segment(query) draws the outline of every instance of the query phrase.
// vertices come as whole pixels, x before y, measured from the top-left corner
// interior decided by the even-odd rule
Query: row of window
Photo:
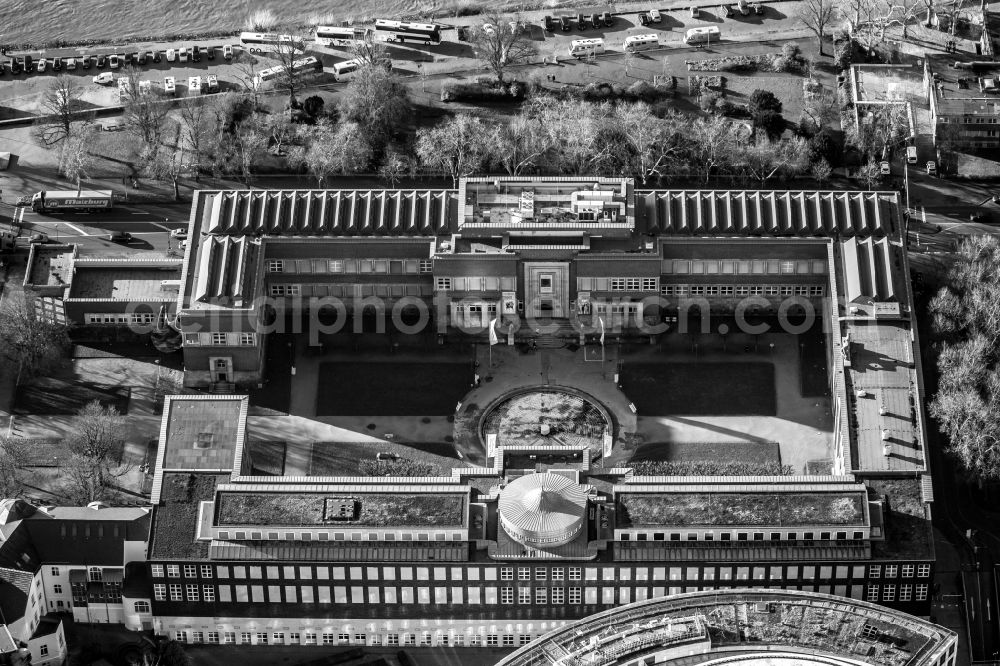
[[[896,601],[897,584],[869,584],[866,589],[866,600],[870,602],[878,602],[881,594],[881,600],[884,602],[892,602]],[[900,584],[898,587],[898,602],[908,602],[914,599],[914,591],[916,601],[926,601],[928,593],[928,584],[922,584],[912,585],[908,584]]]
[[[470,276],[463,277],[436,277],[435,282],[435,289],[439,291],[514,291],[516,282],[514,277],[502,277],[490,276],[486,277]]]
[[[315,604],[418,604],[489,605],[565,605],[596,604],[607,605],[624,604],[686,591],[716,589],[711,586],[649,586],[525,587],[504,586],[474,587],[400,587],[260,585],[219,585],[218,600],[223,603]],[[207,585],[154,584],[154,599],[158,601],[215,603],[216,587]],[[737,567],[737,577],[719,579],[746,586],[747,581],[767,581],[765,577],[749,577],[749,567]],[[883,596],[883,601],[894,601],[897,584],[883,584],[882,590],[893,597]],[[927,584],[916,584],[917,601],[926,600]],[[866,589],[870,601],[871,590],[880,588],[879,584],[857,585],[853,586],[859,593]],[[899,589],[907,589],[905,598],[901,596],[900,601],[910,601],[914,584],[900,584]]]
[[[291,581],[323,580],[354,581],[493,581],[547,581],[642,581],[731,579],[735,568],[737,577],[749,578],[749,567],[709,566],[638,567],[626,566],[587,567],[577,566],[464,567],[360,566],[317,566],[171,565],[153,564],[150,571],[153,578],[183,578],[255,580],[265,579]],[[895,578],[900,572],[903,578],[930,576],[931,564],[885,564],[860,565],[775,565],[754,567],[754,578],[764,578],[766,569],[770,571],[770,578],[799,579],[813,580],[818,574],[821,579],[874,578]]]
[[[254,531],[249,532],[239,531],[219,530],[217,539],[228,540],[232,537],[238,540],[275,540],[282,539],[290,541],[310,541],[314,540],[325,541],[393,541],[412,542],[449,541],[456,542],[465,540],[465,535],[461,532],[450,532],[438,531],[433,533],[423,532],[418,533],[385,531],[373,532],[365,532],[358,530],[350,532],[286,532],[270,531],[266,532]]]
[[[420,297],[432,296],[432,291],[429,285],[415,284],[269,284],[268,294],[272,297],[290,297],[295,296],[318,297],[353,298],[377,297],[386,298],[401,298],[405,296]]]
[[[256,346],[256,335],[253,333],[215,332],[217,333],[185,333],[185,344],[193,346]]]
[[[826,295],[826,285],[821,284],[807,285],[790,285],[786,284],[776,285],[699,285],[677,284],[663,284],[660,289],[661,296],[749,296],[753,295],[766,296],[793,296],[821,297]]]
[[[265,645],[314,645],[401,646],[453,646],[458,647],[505,646],[526,645],[538,635],[530,634],[466,634],[424,631],[419,634],[408,632],[381,634],[334,632],[244,632],[192,631],[176,630],[173,637],[179,642],[219,644],[221,634],[222,644]]]
[[[154,322],[156,314],[147,312],[134,312],[132,313],[87,313],[84,315],[85,323],[89,325],[114,324],[131,324],[148,325]]]
[[[853,540],[860,540],[866,538],[864,531],[841,531],[835,532],[827,531],[817,532],[813,531],[799,532],[696,532],[678,533],[656,532],[646,532],[635,530],[619,532],[621,541],[713,541],[717,540],[725,542],[734,541],[779,541],[783,540],[794,541],[802,540],[806,541]]]
[[[641,291],[656,292],[659,288],[659,277],[610,277],[606,278],[596,277],[578,277],[577,282],[578,290],[583,291]]]
[[[774,259],[742,260],[734,259],[706,260],[666,259],[661,262],[661,272],[665,274],[707,274],[758,275],[822,275],[827,273],[827,262],[823,260],[780,260]]]
[[[325,273],[342,274],[424,274],[431,273],[433,269],[433,260],[429,259],[269,259],[266,265],[268,273],[306,273],[321,274]]]
[[[995,117],[991,117],[987,118],[981,117],[965,116],[962,118],[955,117],[954,120],[956,123],[975,124],[997,124],[999,120]],[[947,116],[938,116],[939,121],[944,124],[947,124],[951,122],[951,117]]]

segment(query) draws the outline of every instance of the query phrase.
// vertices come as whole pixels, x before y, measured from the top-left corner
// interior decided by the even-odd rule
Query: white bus
[[[253,79],[253,88],[260,88],[264,83],[275,81],[284,74],[285,67],[280,65],[262,70],[255,75]],[[291,68],[292,72],[301,73],[318,70],[321,68],[321,63],[315,56],[308,56],[307,57],[293,61]]]
[[[718,41],[721,37],[721,32],[717,26],[708,26],[689,29],[686,33],[683,41],[688,44],[704,43],[710,43],[713,41]]]
[[[587,39],[573,40],[569,49],[569,54],[574,57],[580,58],[603,53],[605,52],[605,44],[603,39],[599,38],[591,38]]]
[[[333,74],[336,81],[340,82],[352,80],[355,76],[357,71],[362,65],[362,62],[359,58],[333,64]]]
[[[424,24],[382,19],[376,19],[375,24],[375,33],[378,40],[388,42],[420,42],[430,44],[441,44],[441,33],[440,26],[433,24]]]
[[[316,31],[315,42],[325,46],[350,46],[355,43],[364,40],[369,32],[367,29],[352,27],[348,26],[344,27],[330,26],[317,26]]]
[[[659,42],[658,35],[654,34],[644,34],[642,35],[634,35],[626,37],[624,41],[624,49],[629,52],[636,52],[644,50],[655,49],[659,47]]]
[[[188,76],[188,95],[201,95],[201,76]]]
[[[240,34],[240,42],[243,47],[251,53],[255,54],[269,52],[276,52],[282,49],[304,49],[304,44],[301,38],[297,36],[266,33],[256,33],[244,32]]]

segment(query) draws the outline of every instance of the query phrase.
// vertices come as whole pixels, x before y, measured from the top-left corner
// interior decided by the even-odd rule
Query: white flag
[[[497,335],[496,328],[497,319],[495,318],[490,321],[489,328],[489,342],[490,346],[498,344],[499,340]]]
[[[599,322],[601,334],[600,337],[600,342],[602,346],[604,346],[605,340],[605,328],[603,318],[599,317]]]

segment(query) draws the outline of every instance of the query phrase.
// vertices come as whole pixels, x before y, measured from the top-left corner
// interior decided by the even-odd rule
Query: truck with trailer
[[[34,194],[31,198],[31,209],[35,212],[44,213],[65,211],[76,212],[93,212],[112,208],[114,203],[112,190],[69,190],[67,191],[41,191]]]

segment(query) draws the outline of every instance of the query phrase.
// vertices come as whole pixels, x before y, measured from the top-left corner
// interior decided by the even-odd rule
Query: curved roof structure
[[[582,528],[587,506],[587,496],[583,486],[564,476],[549,472],[528,474],[509,483],[500,494],[499,503],[500,520],[507,532],[521,543],[537,547],[554,547],[566,544],[575,538]]]
[[[666,665],[688,663],[748,666],[870,665],[875,666],[949,666],[955,663],[957,633],[920,618],[871,603],[824,594],[789,590],[734,589],[699,592],[664,597],[621,606],[568,624],[542,636],[501,660],[496,666],[602,666],[645,659]]]

